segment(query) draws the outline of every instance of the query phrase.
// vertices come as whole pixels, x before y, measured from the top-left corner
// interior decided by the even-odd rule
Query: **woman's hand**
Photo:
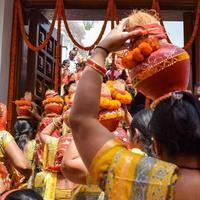
[[[127,40],[137,38],[143,35],[142,30],[134,30],[130,32],[128,32],[124,31],[126,27],[127,21],[127,19],[124,19],[123,21],[110,32],[102,42],[100,42],[99,46],[101,46],[105,48],[110,52],[116,51],[122,48],[124,44]]]

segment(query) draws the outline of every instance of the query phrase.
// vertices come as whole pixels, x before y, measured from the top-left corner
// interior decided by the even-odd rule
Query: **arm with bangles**
[[[112,134],[103,126],[100,123],[97,119],[99,110],[99,106],[101,87],[102,79],[103,79],[102,75],[91,67],[87,66],[83,73],[78,85],[73,105],[71,111],[69,120],[75,142],[82,159],[88,169],[94,157],[104,144],[109,140],[113,138]],[[109,35],[98,45],[107,49],[109,52],[117,50],[122,47],[126,40],[139,36],[141,33],[140,31],[124,32],[126,22],[124,21],[109,33]],[[105,50],[101,48],[96,48],[93,52],[91,59],[96,63],[101,66],[105,66],[105,61],[107,54]]]
[[[47,142],[48,138],[51,138],[51,136],[50,136],[56,129],[61,128],[63,119],[61,115],[60,117],[53,118],[53,122],[51,123],[42,130],[39,134],[39,136],[42,142],[45,143]]]
[[[87,170],[79,154],[75,145],[74,140],[72,140],[69,146],[66,150],[62,161],[61,168],[62,174],[68,179],[74,183],[81,184],[86,184],[86,178]]]

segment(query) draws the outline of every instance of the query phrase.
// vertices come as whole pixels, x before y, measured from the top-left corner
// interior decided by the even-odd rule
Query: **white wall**
[[[7,103],[8,88],[9,76],[10,55],[10,48],[12,29],[12,22],[13,8],[13,4],[14,0],[0,0],[0,102]]]

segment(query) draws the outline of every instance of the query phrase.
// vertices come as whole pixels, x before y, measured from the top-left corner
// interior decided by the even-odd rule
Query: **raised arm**
[[[62,123],[62,116],[59,117],[55,118],[54,118],[52,123],[51,123],[47,126],[39,133],[41,135],[39,135],[42,142],[45,143],[46,143],[46,142],[50,136],[56,129],[61,127]]]
[[[109,140],[113,137],[106,128],[101,125],[97,119],[99,108],[100,93],[101,89],[102,77],[97,71],[87,66],[83,73],[78,85],[74,101],[69,120],[75,142],[79,152],[87,168],[89,168],[92,160],[100,148]],[[110,32],[110,34],[98,45],[105,48],[110,52],[114,51],[122,47],[125,41],[129,39],[139,35],[140,33],[139,31],[127,32],[123,32],[126,22],[123,22]],[[100,48],[96,48],[93,52],[91,59],[99,65],[104,66],[107,55],[106,51]]]

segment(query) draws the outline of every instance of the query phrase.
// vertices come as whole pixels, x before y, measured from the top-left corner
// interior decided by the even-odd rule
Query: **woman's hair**
[[[144,145],[145,152],[150,156],[152,156],[153,155],[152,150],[151,134],[150,133],[148,127],[150,120],[151,120],[153,111],[150,109],[147,110],[143,109],[138,112],[133,116],[133,120],[131,124],[131,140],[133,139],[133,135],[137,128],[138,134],[138,138]]]
[[[37,193],[33,190],[31,189],[21,189],[23,190],[18,190],[11,193],[4,199],[6,200],[43,200],[43,198]]]
[[[134,116],[136,113],[145,108],[145,97],[142,93],[138,92],[136,95],[132,94],[133,98],[133,99],[130,105],[128,105],[129,111],[132,116]],[[129,91],[130,93],[130,90]]]
[[[160,146],[164,149],[169,156],[184,155],[200,155],[200,103],[196,97],[189,93],[185,92],[174,92],[172,96],[162,101],[158,104],[156,108],[149,126],[151,132]]]
[[[30,137],[31,135],[32,137],[33,131],[33,130],[31,126],[30,121],[26,119],[17,119],[17,120],[14,125],[14,133],[16,142],[20,149],[23,150],[25,145],[28,141]]]

